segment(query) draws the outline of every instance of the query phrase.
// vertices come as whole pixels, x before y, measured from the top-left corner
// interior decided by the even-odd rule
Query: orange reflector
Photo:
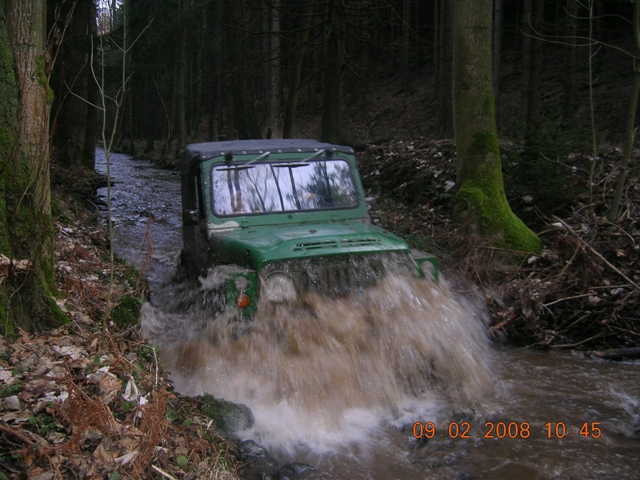
[[[240,294],[236,299],[236,304],[238,307],[243,309],[248,307],[251,303],[251,299],[248,295],[244,294]]]

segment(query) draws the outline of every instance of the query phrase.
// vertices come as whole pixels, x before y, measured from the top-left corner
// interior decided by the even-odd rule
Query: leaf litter
[[[104,336],[100,328],[106,306],[109,272],[107,237],[93,213],[73,206],[74,199],[57,198],[64,212],[56,221],[55,249],[57,286],[62,295],[56,301],[71,322],[57,329],[35,334],[20,330],[16,338],[0,337],[0,480],[7,478],[42,480],[70,478],[91,479],[146,478],[237,479],[238,462],[234,453],[235,446],[217,432],[215,422],[200,413],[198,400],[175,394],[157,358],[156,349],[142,338],[137,326],[121,327],[110,321]],[[146,283],[142,277],[122,262],[116,262],[112,309],[125,295],[144,299],[148,295]]]

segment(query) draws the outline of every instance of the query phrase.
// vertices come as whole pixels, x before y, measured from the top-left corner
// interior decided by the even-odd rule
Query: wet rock
[[[299,463],[291,463],[284,466],[277,470],[273,477],[276,480],[296,480],[305,478],[309,473],[315,471],[314,467],[303,463]]]
[[[263,480],[271,477],[275,469],[276,463],[274,459],[270,457],[263,458],[260,458],[255,461],[240,468],[239,473],[244,480]]]
[[[238,443],[238,448],[240,455],[240,461],[246,464],[240,470],[242,478],[246,480],[262,480],[266,478],[271,478],[276,466],[275,460],[271,458],[267,450],[252,440],[246,440]]]
[[[250,409],[245,405],[241,404],[237,404],[216,398],[210,395],[204,395],[198,398],[202,402],[201,413],[214,420],[219,431],[227,435],[237,431],[245,430],[252,427],[254,423],[254,418]]]
[[[241,461],[246,462],[250,462],[254,461],[259,458],[265,457],[269,457],[269,454],[267,450],[252,440],[246,440],[238,443],[238,449],[240,453],[240,457]]]

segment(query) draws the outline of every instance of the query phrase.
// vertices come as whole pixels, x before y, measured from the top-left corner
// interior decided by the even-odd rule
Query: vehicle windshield
[[[215,216],[242,215],[281,212],[304,211],[349,208],[358,206],[358,198],[349,164],[345,160],[337,159],[329,160],[314,160],[284,161],[246,165],[242,164],[224,164],[215,166],[212,171],[212,188],[213,208]]]

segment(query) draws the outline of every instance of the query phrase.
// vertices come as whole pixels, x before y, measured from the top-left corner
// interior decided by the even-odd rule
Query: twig
[[[589,338],[582,340],[582,341],[571,344],[555,345],[549,345],[550,348],[570,348],[578,346],[602,336],[603,334],[604,333],[599,333]]]
[[[35,448],[39,452],[45,455],[51,454],[54,450],[54,449],[34,442],[26,436],[18,431],[10,427],[0,424],[0,431],[10,434],[14,436],[26,444],[30,447]]]
[[[543,304],[543,307],[547,307],[561,302],[580,298],[591,296],[594,294],[592,293],[586,293],[588,294],[583,294],[567,297],[561,298],[553,301],[549,303]]]
[[[507,319],[497,325],[491,327],[490,329],[493,333],[494,332],[501,330],[510,324],[515,320],[519,318],[517,314],[513,313],[507,318]]]
[[[171,480],[177,480],[177,479],[168,473],[164,471],[158,467],[154,465],[152,465],[151,468],[166,478],[170,479]]]
[[[626,275],[613,265],[605,258],[598,252],[580,237],[569,225],[558,217],[554,216],[553,218],[560,222],[566,228],[577,238],[578,238],[581,243],[588,248],[588,250],[599,258],[610,268],[621,276],[636,289],[640,292],[640,286],[637,284]]]
[[[158,381],[158,363],[156,353],[156,349],[153,347],[151,347],[153,352],[155,365],[155,385],[157,389]]]

